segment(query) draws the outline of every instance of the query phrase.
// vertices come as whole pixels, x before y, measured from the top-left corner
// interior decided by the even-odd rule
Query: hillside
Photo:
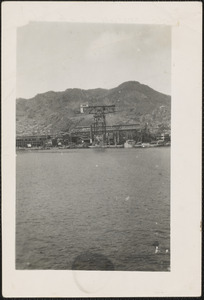
[[[42,94],[38,94],[34,97],[30,99],[25,99],[21,98],[17,99],[16,110],[16,128],[17,134],[55,134],[61,131],[67,131],[76,126],[91,125],[93,116],[91,115],[80,114],[80,104],[99,105],[108,105],[115,104],[117,113],[107,115],[107,125],[120,124],[129,124],[139,122],[142,124],[148,123],[150,130],[154,130],[159,127],[166,129],[170,129],[171,96],[166,95],[158,92],[147,86],[135,81],[130,81],[123,83],[117,87],[112,89],[93,89],[89,90],[75,89],[68,89],[62,92],[58,92],[50,91]]]

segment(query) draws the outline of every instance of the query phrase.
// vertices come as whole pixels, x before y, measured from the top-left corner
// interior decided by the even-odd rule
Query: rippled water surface
[[[107,149],[103,151],[95,151],[91,149],[80,149],[37,152],[31,151],[18,152],[16,160],[17,167],[16,188],[16,269],[83,269],[145,271],[168,271],[170,267],[170,148],[150,148],[148,149]],[[155,254],[156,244],[159,252]]]

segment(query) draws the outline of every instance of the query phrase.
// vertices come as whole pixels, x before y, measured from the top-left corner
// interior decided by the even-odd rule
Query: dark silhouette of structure
[[[90,141],[91,141],[93,145],[99,144],[103,144],[103,145],[107,144],[106,127],[106,114],[113,113],[115,113],[115,105],[91,106],[85,105],[81,105],[81,110],[80,108],[81,113],[84,113],[93,114],[94,120],[93,124],[91,124],[90,129]]]

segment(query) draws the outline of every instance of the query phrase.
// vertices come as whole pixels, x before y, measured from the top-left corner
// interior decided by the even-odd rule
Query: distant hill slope
[[[115,104],[117,113],[107,115],[107,124],[111,125],[116,124],[129,124],[137,122],[144,124],[148,121],[148,127],[153,129],[159,126],[165,129],[170,129],[171,96],[166,95],[158,92],[147,86],[135,81],[130,81],[123,83],[117,87],[112,89],[92,89],[88,90],[76,89],[68,89],[62,92],[58,92],[50,91],[42,94],[38,94],[34,97],[30,99],[25,99],[21,98],[17,99],[16,110],[16,122],[17,134],[55,134],[61,131],[67,131],[76,126],[91,125],[93,116],[91,115],[80,114],[80,104],[99,105],[108,105]]]

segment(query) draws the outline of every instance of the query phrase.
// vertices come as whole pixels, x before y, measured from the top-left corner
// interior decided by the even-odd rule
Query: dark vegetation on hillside
[[[132,124],[140,122],[142,126],[148,123],[149,129],[153,131],[164,130],[170,130],[171,98],[170,96],[160,93],[147,86],[135,81],[129,81],[122,84],[115,88],[109,90],[100,88],[87,90],[77,89],[68,89],[62,92],[57,92],[51,91],[37,95],[30,99],[17,98],[16,113],[16,128],[17,134],[56,134],[62,131],[68,131],[76,126],[89,126],[92,122],[93,115],[80,114],[80,104],[99,105],[107,105],[116,104],[116,113],[107,115],[107,125],[126,124]]]

